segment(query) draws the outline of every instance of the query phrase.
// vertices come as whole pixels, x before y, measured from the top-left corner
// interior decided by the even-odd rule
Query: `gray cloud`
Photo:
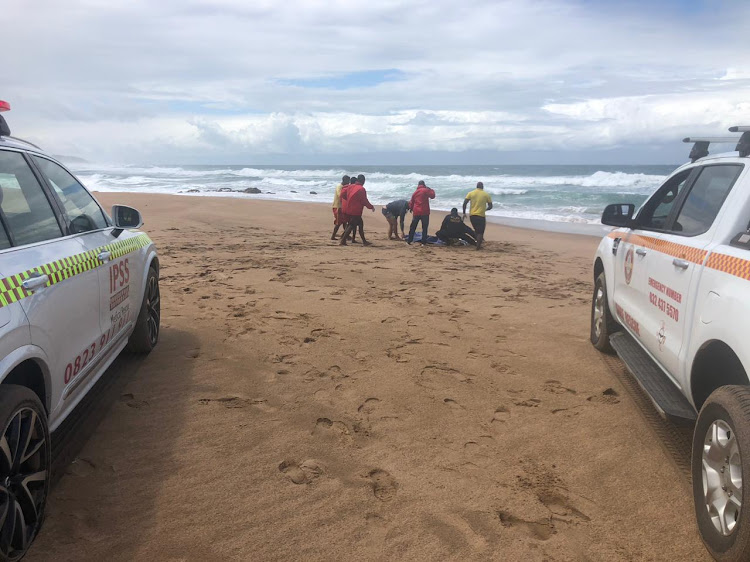
[[[673,154],[666,146],[695,131],[719,133],[736,120],[749,120],[750,67],[744,45],[750,7],[738,2],[662,7],[646,3],[615,6],[557,0],[529,2],[491,1],[342,2],[221,0],[217,1],[75,0],[63,4],[50,0],[35,3],[33,13],[22,0],[12,0],[3,9],[5,43],[20,47],[5,59],[1,95],[14,105],[8,118],[15,133],[40,142],[55,152],[74,152],[95,160],[183,162],[233,156],[247,161],[270,154],[319,155],[325,162],[345,153],[439,152],[598,149],[650,143],[649,153]],[[384,68],[398,69],[403,79],[365,88],[333,89],[290,86],[288,79],[309,79]]]

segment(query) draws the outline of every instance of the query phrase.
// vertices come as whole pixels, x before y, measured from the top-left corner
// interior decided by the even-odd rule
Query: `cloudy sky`
[[[2,11],[4,51],[0,96],[14,108],[6,115],[14,134],[42,144],[48,151],[99,161],[131,163],[377,163],[675,163],[685,160],[686,148],[678,140],[691,133],[723,134],[730,124],[750,124],[750,2],[729,0],[543,1],[424,0],[401,2],[390,0],[36,0],[4,0]]]

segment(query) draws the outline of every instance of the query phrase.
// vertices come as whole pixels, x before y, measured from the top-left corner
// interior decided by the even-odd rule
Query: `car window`
[[[648,200],[639,213],[637,220],[638,228],[649,229],[662,230],[666,227],[668,218],[677,198],[686,184],[692,170],[687,170],[671,178]]]
[[[9,230],[15,245],[23,245],[60,237],[62,233],[52,207],[43,190],[23,156],[18,152],[0,151],[0,209],[3,221]]]
[[[742,169],[742,165],[715,165],[703,168],[694,183],[671,229],[672,231],[688,236],[692,236],[706,232],[712,225],[728,194]]]
[[[67,217],[70,234],[76,234],[108,227],[106,219],[101,209],[94,199],[72,175],[59,165],[49,160],[33,156],[35,161],[45,177],[50,183],[63,204]]]
[[[7,234],[4,226],[0,223],[0,250],[6,249],[10,247],[10,241]]]

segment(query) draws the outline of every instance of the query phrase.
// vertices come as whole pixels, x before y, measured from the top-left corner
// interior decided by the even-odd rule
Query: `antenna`
[[[729,128],[729,132],[742,132],[743,134],[740,138],[735,150],[739,152],[740,157],[746,157],[750,155],[750,126],[734,126]]]
[[[715,144],[733,144],[738,140],[737,137],[723,136],[725,137],[688,137],[683,139],[683,143],[694,143],[694,144],[689,155],[692,164],[699,159],[709,155],[708,149],[710,144],[714,143]]]

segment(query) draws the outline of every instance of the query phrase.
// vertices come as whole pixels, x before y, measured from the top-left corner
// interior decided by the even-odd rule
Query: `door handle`
[[[638,248],[637,250],[636,248],[636,254],[638,254],[640,256],[644,256],[647,254],[646,250],[642,248]]]
[[[111,256],[111,252],[107,251],[102,252],[97,255],[98,259],[104,263],[106,263],[110,261]]]
[[[33,292],[46,286],[49,281],[48,275],[36,275],[22,282],[22,287],[29,292]]]
[[[689,262],[685,260],[676,258],[674,259],[673,260],[673,265],[684,270],[688,268],[689,264]]]

